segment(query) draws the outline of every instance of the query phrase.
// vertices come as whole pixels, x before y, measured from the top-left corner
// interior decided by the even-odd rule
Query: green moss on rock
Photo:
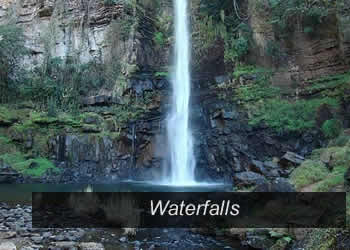
[[[33,112],[31,115],[31,119],[33,122],[33,123],[41,125],[46,125],[53,124],[58,122],[58,118],[54,117],[50,117],[47,115],[43,113]]]
[[[26,160],[24,154],[23,154],[19,152],[16,152],[12,153],[7,153],[0,156],[1,160],[2,158],[4,162],[10,165],[16,164],[17,163],[22,162]]]
[[[311,184],[315,183],[324,179],[328,176],[329,172],[329,171],[324,164],[320,161],[306,160],[301,166],[295,169],[292,173],[290,177],[291,182],[295,185],[296,189],[299,189]]]
[[[16,113],[4,106],[0,106],[0,126],[9,126],[16,122],[18,119],[18,117]]]
[[[95,125],[89,124],[84,124],[81,129],[82,132],[85,133],[99,133],[103,130],[101,128]]]
[[[89,124],[93,124],[97,125],[101,124],[101,123],[103,119],[103,118],[96,113],[89,112],[87,113],[82,114],[82,119],[84,123]]]
[[[42,176],[50,169],[51,169],[56,172],[59,172],[59,168],[55,167],[53,163],[45,158],[34,158],[36,159],[31,159],[13,164],[13,168],[17,170],[19,172],[25,175],[29,176],[38,177]]]
[[[332,191],[335,189],[342,189],[345,183],[344,175],[349,167],[350,155],[349,135],[345,132],[341,135],[330,142],[328,147],[314,150],[311,155],[309,160],[307,160],[299,167],[294,170],[290,176],[291,181],[295,186],[299,190],[306,186],[310,186],[310,191],[323,192]]]
[[[19,152],[16,152],[12,153],[8,153],[0,156],[1,159],[7,164],[14,168],[15,170],[24,175],[29,176],[35,177],[39,177],[43,175],[50,169],[51,169],[56,172],[59,172],[59,170],[52,162],[45,158],[40,158],[42,157],[31,159],[27,159],[25,155],[23,153]]]

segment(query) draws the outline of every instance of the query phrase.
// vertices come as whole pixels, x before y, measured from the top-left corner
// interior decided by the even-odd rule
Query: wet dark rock
[[[253,159],[250,166],[250,170],[257,173],[261,174],[265,176],[267,175],[267,171],[264,166],[264,163],[260,161],[254,160]]]
[[[51,6],[45,6],[41,8],[40,8],[38,12],[39,17],[43,18],[44,17],[50,17],[52,15],[53,11],[53,7]]]
[[[0,127],[2,126],[7,127],[11,126],[13,124],[18,120],[17,118],[13,118],[7,119],[0,117]]]
[[[271,239],[269,234],[268,230],[263,229],[259,230],[258,229],[253,231],[248,231],[246,234],[246,238],[243,243],[249,246],[254,249],[270,249],[274,244],[274,240]]]
[[[42,243],[43,239],[43,237],[39,236],[33,236],[35,237],[31,237],[31,239],[34,243],[38,244]]]
[[[225,75],[220,75],[222,76],[217,76],[215,77],[215,81],[217,84],[221,84],[226,82],[230,80],[229,76]]]
[[[89,115],[85,117],[83,121],[83,122],[87,124],[91,124],[100,125],[101,124],[101,120],[99,116],[95,115]]]
[[[295,153],[291,152],[286,152],[281,159],[280,158],[279,164],[284,167],[289,167],[290,165],[297,166],[302,164],[302,163],[305,159],[304,157]]]
[[[270,182],[266,182],[259,184],[254,188],[253,192],[296,192],[296,189],[289,183],[288,179],[284,178],[278,178],[274,180],[273,180]]]
[[[145,91],[149,91],[153,90],[153,83],[151,79],[137,79],[135,78],[128,81],[128,89],[131,90],[137,94],[135,95],[142,95]]]
[[[109,95],[99,95],[95,96],[85,97],[82,102],[83,102],[83,105],[88,106],[101,106],[115,104],[121,104],[122,102],[116,97]]]
[[[24,144],[24,145],[27,150],[30,149],[32,149],[34,143],[34,139],[32,135],[30,134],[29,133],[25,139]]]
[[[224,110],[222,113],[222,118],[225,119],[232,120],[237,118],[238,116],[238,114],[234,111],[228,111]]]
[[[53,237],[55,241],[64,241],[65,239],[66,238],[62,235],[58,235]]]
[[[247,172],[238,173],[234,175],[234,183],[236,187],[246,187],[261,184],[267,181],[265,177],[261,175],[250,171],[245,171]]]
[[[0,184],[11,184],[16,182],[19,176],[19,173],[11,168],[11,167],[4,162],[3,159],[0,158]]]
[[[169,87],[169,83],[166,79],[163,79],[156,81],[155,86],[157,89],[165,89]]]
[[[270,161],[266,161],[263,163],[265,168],[268,170],[274,170],[279,169],[279,165],[277,163]]]
[[[82,131],[85,133],[98,133],[102,131],[103,130],[99,127],[94,125],[88,125],[84,124],[82,127]]]
[[[38,167],[40,165],[36,162],[34,161],[30,163],[28,167],[30,169],[34,169]]]
[[[324,122],[333,118],[333,113],[330,106],[327,104],[323,104],[317,109],[316,114],[316,123],[319,128],[322,127],[322,126]]]

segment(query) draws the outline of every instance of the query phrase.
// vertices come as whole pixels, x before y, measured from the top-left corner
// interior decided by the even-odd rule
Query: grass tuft
[[[301,165],[301,166],[295,169],[292,173],[290,177],[291,182],[294,184],[297,190],[322,180],[326,178],[328,176],[329,172],[329,171],[323,163],[319,161],[307,160]]]

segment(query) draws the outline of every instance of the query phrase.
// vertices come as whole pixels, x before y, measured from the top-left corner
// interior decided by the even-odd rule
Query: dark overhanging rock
[[[290,165],[295,166],[301,165],[302,163],[305,159],[304,157],[293,152],[288,152],[290,151],[286,152],[284,156],[280,159],[279,163],[282,167],[286,167],[286,168],[290,166]]]

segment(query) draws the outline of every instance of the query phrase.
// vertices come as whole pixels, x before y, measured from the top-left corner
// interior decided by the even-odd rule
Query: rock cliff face
[[[349,27],[349,8],[346,7],[341,10],[331,12],[323,23],[317,27],[317,32],[310,34],[305,33],[300,22],[295,24],[295,29],[289,37],[281,41],[282,49],[285,53],[281,59],[277,64],[280,69],[280,73],[276,74],[274,81],[276,85],[288,86],[295,85],[302,87],[307,81],[314,80],[329,75],[343,73],[349,69],[349,63],[348,56],[350,47],[349,36],[350,32]],[[252,29],[253,38],[257,46],[251,56],[251,60],[267,67],[276,66],[266,55],[266,49],[269,42],[276,41],[276,37],[281,35],[274,32],[271,22],[269,20],[269,13],[256,9],[256,1],[250,0],[248,6],[248,12],[250,17],[249,24]]]
[[[146,17],[153,11],[142,5],[143,13],[131,5],[111,3],[107,4],[102,0],[30,0],[19,1],[13,0],[0,0],[0,25],[9,21],[14,22],[23,27],[26,37],[26,45],[30,50],[30,55],[22,61],[29,66],[42,63],[45,54],[64,59],[68,57],[76,57],[82,64],[94,60],[107,62],[113,60],[120,62],[124,65],[124,73],[128,73],[128,67],[135,65],[145,68],[163,65],[167,62],[167,54],[162,54],[162,57],[155,55],[152,33],[152,20]],[[149,25],[151,37],[144,31],[142,25]]]
[[[142,7],[143,15],[137,8],[122,3],[108,5],[102,0],[74,0],[70,1],[60,0],[26,0],[22,1],[10,0],[0,0],[0,25],[11,20],[24,28],[27,39],[26,43],[31,52],[30,56],[24,60],[27,64],[40,63],[45,52],[49,51],[53,57],[65,57],[76,56],[84,63],[95,59],[102,60],[116,60],[121,61],[126,65],[133,65],[142,71],[151,68],[155,69],[169,65],[169,47],[165,50],[159,51],[153,40],[156,19],[165,16],[171,15],[172,11],[170,1],[160,1],[162,12],[152,10],[153,5],[146,3],[137,3]],[[349,7],[345,7],[340,10],[330,13],[325,22],[318,28],[319,32],[311,35],[303,32],[301,25],[297,24],[293,34],[283,44],[286,53],[282,72],[276,76],[275,84],[304,83],[309,80],[336,73],[342,73],[348,69],[350,48]],[[268,13],[256,10],[256,1],[249,1],[246,6],[253,38],[257,46],[250,55],[251,59],[260,64],[267,66],[273,66],[266,55],[266,48],[269,42],[276,40],[276,35],[268,18]],[[211,61],[206,61],[206,65],[215,65],[218,60],[217,56]],[[222,53],[220,46],[215,48],[218,55]]]
[[[102,62],[119,61],[122,65],[122,72],[127,80],[126,91],[133,93],[135,98],[143,97],[153,90],[161,91],[159,100],[149,107],[149,112],[139,120],[128,124],[122,128],[121,136],[116,139],[104,134],[105,130],[88,127],[80,133],[65,131],[48,139],[49,157],[64,170],[59,181],[72,182],[84,180],[120,179],[131,177],[138,179],[158,179],[166,169],[167,159],[165,120],[169,90],[169,83],[166,77],[157,77],[152,73],[160,70],[169,65],[171,56],[171,37],[160,47],[154,41],[157,19],[171,15],[171,1],[159,1],[160,7],[156,12],[151,0],[140,3],[141,9],[131,5],[121,4],[107,4],[102,0],[25,0],[21,1],[9,0],[0,0],[0,24],[12,21],[23,27],[26,37],[26,45],[30,50],[30,55],[23,60],[24,64],[31,66],[42,63],[47,53],[52,57],[68,58],[73,57],[82,62],[96,60]],[[315,132],[296,137],[292,135],[277,135],[266,127],[252,128],[247,125],[247,115],[239,107],[220,99],[218,91],[214,90],[216,85],[231,79],[224,74],[223,44],[219,42],[207,58],[200,59],[203,72],[198,72],[193,82],[192,124],[196,141],[197,176],[201,179],[215,180],[222,179],[229,181],[236,179],[244,185],[271,178],[287,177],[290,170],[282,169],[270,160],[274,157],[279,158],[289,150],[305,156],[322,143],[322,136]],[[327,21],[320,29],[320,33],[312,37],[297,29],[288,41],[283,43],[286,53],[283,68],[275,77],[274,83],[283,86],[303,86],[307,81],[331,74],[344,72],[349,69],[350,43],[349,17],[348,10],[330,14]],[[249,23],[256,46],[248,58],[262,66],[275,67],[274,63],[267,58],[266,49],[268,42],[277,38],[267,18],[266,13],[255,11],[255,1],[249,0],[247,6],[247,12],[250,17]],[[124,102],[100,93],[101,95],[83,98],[83,107],[107,107]],[[116,87],[122,83],[116,82]],[[171,25],[171,19],[167,25]]]

